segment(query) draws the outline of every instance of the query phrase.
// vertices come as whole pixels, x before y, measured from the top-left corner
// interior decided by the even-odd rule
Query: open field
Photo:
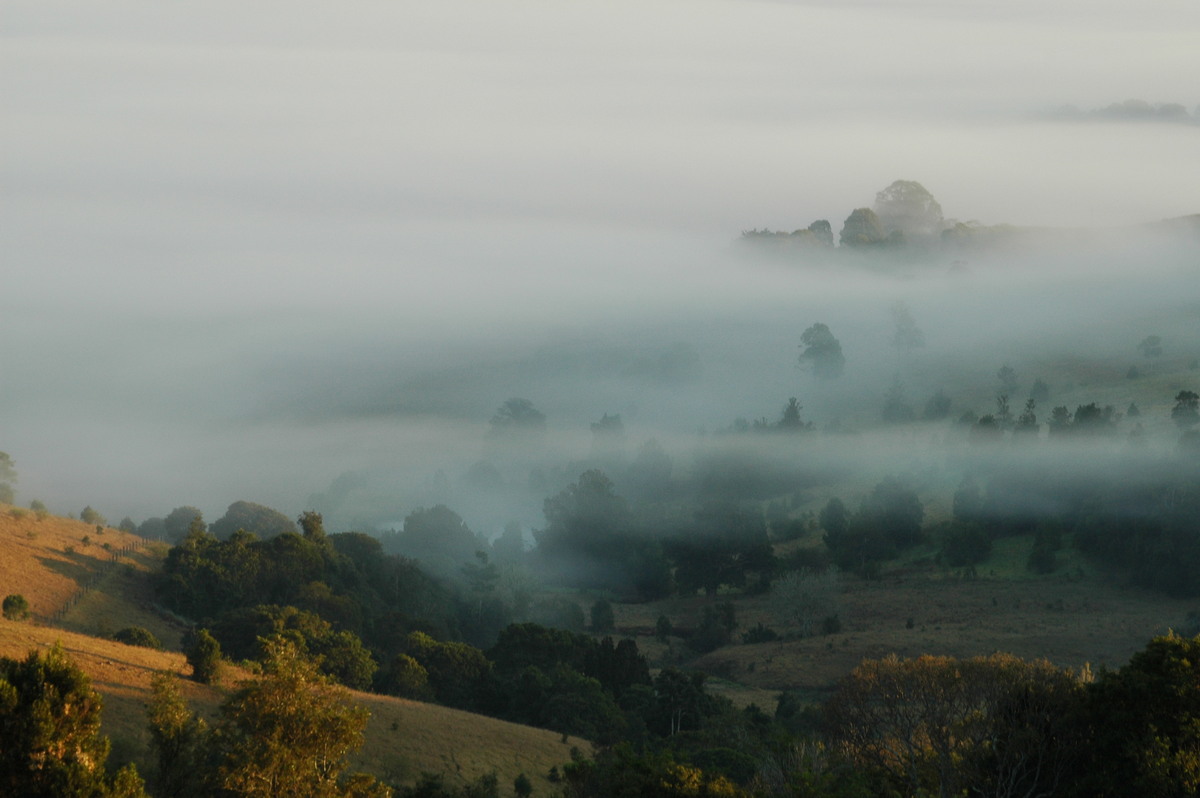
[[[1045,658],[1063,667],[1120,667],[1153,636],[1181,626],[1198,602],[1171,599],[1155,592],[1118,586],[1113,578],[1088,567],[1077,555],[1064,550],[1061,571],[1047,576],[1033,576],[1022,567],[1032,541],[1028,537],[998,540],[990,560],[977,568],[978,577],[966,578],[960,571],[942,570],[928,563],[894,568],[875,581],[843,576],[836,596],[842,628],[837,634],[799,637],[799,627],[786,608],[770,596],[734,598],[738,624],[734,637],[760,622],[776,630],[784,640],[752,645],[730,645],[693,659],[679,638],[662,645],[650,635],[658,615],[665,614],[676,627],[695,627],[709,599],[698,597],[616,607],[618,630],[638,635],[638,644],[656,664],[678,664],[718,675],[712,686],[740,706],[752,702],[770,711],[778,691],[794,688],[819,695],[866,658],[878,658],[893,653],[907,658],[929,653],[965,657],[1003,651],[1028,659]]]

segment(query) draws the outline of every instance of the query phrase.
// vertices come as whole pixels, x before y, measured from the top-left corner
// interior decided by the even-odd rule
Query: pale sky
[[[74,500],[103,477],[106,491],[144,478],[188,503],[185,466],[171,441],[208,440],[210,459],[263,465],[273,450],[238,427],[274,389],[261,366],[277,353],[304,354],[402,345],[432,360],[488,349],[502,332],[535,346],[545,330],[624,313],[740,302],[726,282],[719,255],[744,228],[799,228],[825,217],[835,226],[895,179],[919,180],[938,198],[948,217],[1030,225],[1115,227],[1200,212],[1200,124],[1055,122],[1037,115],[1067,103],[1088,111],[1131,98],[1181,104],[1200,119],[1200,5],[1193,0],[944,2],[564,2],[560,0],[318,3],[217,1],[194,3],[9,0],[0,32],[0,253],[5,265],[0,311],[0,447],[13,455],[30,490],[62,490]],[[329,449],[339,433],[326,430],[307,445],[302,431],[287,429],[292,465]],[[236,492],[247,476],[230,464],[221,491]],[[79,474],[54,473],[54,463],[71,458]]]

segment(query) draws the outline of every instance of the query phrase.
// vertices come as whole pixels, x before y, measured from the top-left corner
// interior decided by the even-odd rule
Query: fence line
[[[65,604],[53,613],[50,617],[51,622],[56,623],[62,621],[68,612],[76,606],[120,564],[121,559],[145,547],[150,542],[139,537],[134,541],[123,546],[118,549],[112,549],[107,563],[103,564],[99,571],[89,576],[74,593],[66,600]]]

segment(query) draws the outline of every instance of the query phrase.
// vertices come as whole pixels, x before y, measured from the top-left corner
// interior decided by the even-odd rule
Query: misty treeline
[[[913,180],[897,180],[877,193],[872,206],[853,209],[843,222],[835,244],[832,223],[822,218],[805,227],[788,232],[757,228],[743,231],[740,240],[763,251],[799,256],[812,263],[833,257],[837,263],[860,263],[863,256],[884,256],[893,265],[913,259],[922,260],[936,252],[960,256],[1000,247],[1019,247],[1073,235],[1065,231],[1055,232],[1042,228],[1024,228],[1006,224],[985,225],[975,220],[961,220],[945,217],[941,205],[923,185]],[[1087,114],[1077,110],[1061,109],[1060,118],[1133,119],[1198,123],[1181,105],[1165,104],[1154,107],[1144,102],[1131,101]],[[1200,217],[1190,216],[1158,224],[1158,229],[1194,235],[1200,227]]]

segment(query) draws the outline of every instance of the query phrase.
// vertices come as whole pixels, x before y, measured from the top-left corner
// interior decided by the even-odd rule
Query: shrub
[[[30,612],[29,603],[22,594],[10,594],[3,599],[2,607],[3,617],[8,620],[17,621],[24,620],[29,617]]]
[[[89,505],[80,512],[79,519],[86,523],[104,525],[106,521],[103,516]]]
[[[779,635],[772,629],[759,622],[756,626],[741,635],[743,643],[749,644],[773,642],[779,639]]]
[[[205,684],[213,684],[219,677],[221,666],[221,652],[220,645],[207,629],[200,629],[193,637],[191,642],[186,651],[187,661],[193,667],[193,680]]]
[[[118,631],[113,635],[113,639],[128,645],[134,645],[159,650],[163,648],[161,641],[152,633],[144,627],[127,627]]]

